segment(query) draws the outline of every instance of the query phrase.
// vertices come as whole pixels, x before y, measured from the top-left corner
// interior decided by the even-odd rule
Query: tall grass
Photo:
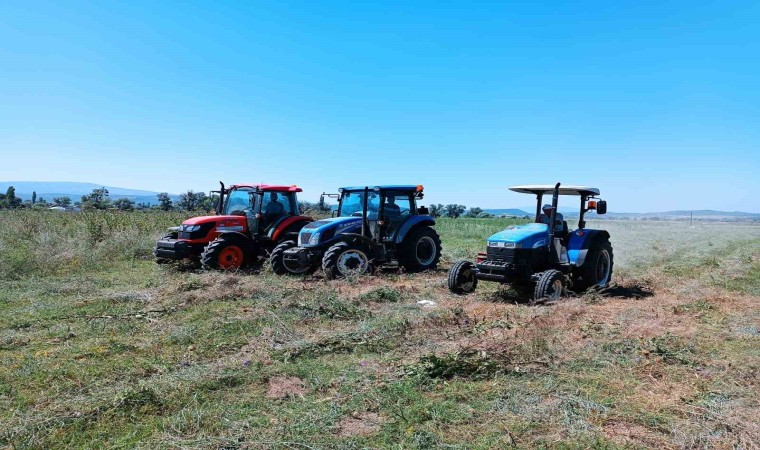
[[[189,216],[187,212],[132,212],[102,211],[73,213],[53,211],[0,211],[0,278],[17,279],[35,275],[61,275],[73,272],[111,267],[115,264],[139,258],[149,258],[155,241],[169,226],[176,225]]]

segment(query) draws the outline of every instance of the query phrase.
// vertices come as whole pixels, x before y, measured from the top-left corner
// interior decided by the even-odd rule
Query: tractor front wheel
[[[440,238],[434,229],[426,226],[413,229],[405,238],[399,250],[399,261],[404,268],[409,272],[418,272],[435,269],[440,259],[442,247]]]
[[[534,290],[534,295],[531,304],[534,305],[542,301],[554,301],[559,300],[565,289],[565,278],[563,273],[557,270],[546,270],[541,274]]]
[[[322,267],[325,274],[328,279],[335,279],[341,277],[345,278],[350,276],[371,273],[372,269],[371,258],[367,249],[362,246],[345,242],[340,242],[330,247],[324,255],[322,262]]]
[[[273,250],[270,256],[270,262],[273,272],[278,275],[283,275],[287,274],[294,275],[307,275],[313,273],[316,269],[314,265],[296,266],[284,260],[284,252],[289,249],[297,246],[296,242],[291,240],[286,240],[277,245]]]
[[[449,271],[448,278],[448,286],[450,291],[455,294],[468,294],[474,292],[477,286],[477,279],[475,275],[474,266],[470,261],[466,261],[462,260],[455,263]]]
[[[237,270],[243,267],[247,264],[246,250],[237,239],[233,239],[224,236],[220,236],[207,245],[204,249],[201,255],[201,265],[204,270],[225,270],[223,271]]]

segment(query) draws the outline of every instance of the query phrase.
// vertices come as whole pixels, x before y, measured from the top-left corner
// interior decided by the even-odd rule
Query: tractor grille
[[[536,252],[532,249],[518,249],[495,247],[488,246],[487,249],[487,261],[497,261],[512,265],[524,265],[531,266],[532,258]]]
[[[487,246],[487,260],[499,260],[508,263],[514,262],[516,249],[511,248],[495,247]]]

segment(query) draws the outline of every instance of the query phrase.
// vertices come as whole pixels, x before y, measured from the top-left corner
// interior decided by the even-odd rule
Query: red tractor
[[[226,188],[222,182],[215,215],[195,217],[184,221],[181,226],[169,228],[169,233],[157,241],[154,253],[157,263],[162,264],[188,260],[193,263],[200,263],[205,270],[234,270],[257,262],[267,257],[273,248],[282,241],[296,239],[301,228],[314,220],[300,215],[296,193],[303,190],[295,185],[289,186],[238,184]]]

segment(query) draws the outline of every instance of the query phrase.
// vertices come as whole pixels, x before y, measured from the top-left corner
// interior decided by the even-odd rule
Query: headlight
[[[321,232],[317,232],[313,234],[309,240],[309,245],[315,245],[319,244],[319,241],[321,236]]]
[[[520,248],[523,246],[519,243],[504,242],[496,241],[489,241],[487,245],[491,247],[506,248]]]
[[[200,225],[185,225],[183,231],[188,232],[194,232],[199,230],[200,229]]]

